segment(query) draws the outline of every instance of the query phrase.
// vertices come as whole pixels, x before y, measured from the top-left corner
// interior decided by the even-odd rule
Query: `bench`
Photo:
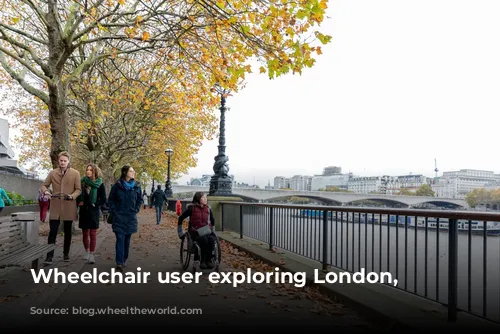
[[[13,266],[19,266],[31,260],[33,269],[38,270],[39,258],[50,251],[55,249],[55,244],[51,244],[41,245],[33,243],[32,240],[28,240],[27,225],[31,223],[38,227],[38,222],[32,221],[21,221],[15,220],[0,221],[0,268],[3,268]]]

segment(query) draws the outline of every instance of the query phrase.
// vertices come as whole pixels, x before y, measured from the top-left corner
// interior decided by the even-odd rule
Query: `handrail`
[[[221,201],[219,204],[245,206],[254,206],[279,208],[304,209],[317,210],[321,211],[325,210],[330,211],[345,212],[368,213],[398,215],[412,216],[455,219],[472,220],[500,221],[500,212],[473,211],[459,210],[433,210],[417,209],[395,208],[360,207],[352,206],[324,206],[284,204],[264,203],[239,202],[233,201]]]

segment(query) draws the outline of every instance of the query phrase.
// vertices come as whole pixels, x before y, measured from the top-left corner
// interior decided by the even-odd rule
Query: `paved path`
[[[68,311],[70,315],[45,315],[36,326],[37,329],[60,330],[116,328],[144,330],[154,328],[168,329],[174,324],[185,328],[222,329],[261,329],[278,328],[308,329],[323,328],[373,332],[377,327],[364,321],[354,312],[330,300],[312,288],[296,288],[274,284],[244,284],[236,288],[228,284],[212,284],[204,278],[211,272],[206,270],[199,284],[160,284],[157,279],[157,272],[183,272],[179,264],[179,249],[180,241],[176,236],[175,219],[167,215],[163,220],[164,224],[157,226],[154,222],[154,211],[148,210],[140,213],[140,231],[133,236],[130,256],[127,272],[135,272],[138,266],[142,272],[151,272],[151,280],[144,284],[70,284],[55,302],[51,304],[50,310],[63,309]],[[248,267],[261,271],[274,269],[223,243],[223,257],[222,272],[245,270]],[[93,265],[85,264],[81,272],[91,272],[95,268],[100,272],[109,272],[114,266],[114,236],[110,233],[101,243],[97,253],[97,263]],[[187,315],[147,315],[143,314],[113,315],[109,314],[109,308],[127,308],[130,312],[139,308],[146,310],[172,309],[203,313]],[[71,314],[76,309],[90,310],[104,309],[108,314],[91,316]],[[78,259],[72,261],[84,261]]]

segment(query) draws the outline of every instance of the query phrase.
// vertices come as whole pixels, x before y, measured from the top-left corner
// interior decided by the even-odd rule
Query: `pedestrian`
[[[212,256],[215,245],[216,236],[213,231],[215,220],[211,209],[208,205],[206,195],[202,192],[196,192],[193,197],[192,204],[178,217],[178,234],[179,238],[183,237],[184,233],[182,229],[183,220],[189,217],[189,228],[188,232],[194,241],[198,242],[201,248],[201,260],[199,254],[195,254],[195,261],[201,261],[200,266],[201,269],[211,269],[214,267],[212,261]]]
[[[68,152],[64,151],[58,154],[58,161],[59,167],[51,170],[45,180],[39,188],[50,201],[50,212],[49,214],[50,228],[48,239],[48,244],[55,244],[60,222],[63,221],[64,227],[64,261],[70,261],[69,255],[72,237],[72,231],[73,223],[77,218],[77,210],[76,199],[81,193],[81,187],[80,174],[77,170],[70,167],[70,156]],[[45,264],[53,264],[54,249],[47,254]],[[52,185],[53,193],[48,190]],[[60,195],[54,197],[51,195]]]
[[[143,189],[143,195],[142,193],[143,201],[143,208],[146,209],[148,204],[148,196],[145,189],[144,191]]]
[[[168,204],[168,199],[164,191],[161,190],[161,185],[158,185],[156,190],[155,191],[152,195],[152,203],[155,207],[156,213],[156,217],[157,225],[160,224],[162,215],[163,206],[166,200]]]
[[[100,215],[101,210],[107,201],[106,196],[105,186],[102,180],[102,174],[100,168],[91,163],[86,166],[85,176],[81,178],[82,192],[77,201],[79,208],[79,228],[82,229],[83,243],[85,250],[84,259],[91,264],[95,263],[95,258],[94,254],[96,246],[97,229],[99,229]]]
[[[0,187],[0,212],[4,210],[3,209],[5,206],[4,198],[11,206],[13,203],[11,199],[10,199],[7,193],[4,189]]]
[[[112,187],[108,199],[108,204],[111,217],[112,229],[116,236],[116,243],[115,248],[116,254],[115,258],[117,271],[123,272],[123,268],[126,266],[129,255],[131,236],[138,231],[138,225],[137,214],[140,210],[143,203],[141,187],[139,183],[135,182],[135,170],[129,165],[124,165],[121,170],[121,174],[119,179]]]

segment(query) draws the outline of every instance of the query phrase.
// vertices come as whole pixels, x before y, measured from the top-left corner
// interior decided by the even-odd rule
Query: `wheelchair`
[[[180,252],[180,262],[183,270],[187,270],[191,261],[192,256],[197,254],[201,260],[201,247],[198,242],[194,241],[189,230],[190,227],[188,227],[181,239]],[[214,267],[213,271],[220,272],[221,251],[219,239],[214,230],[213,235],[215,236],[215,240],[213,252],[214,253],[211,260]],[[193,264],[191,268],[193,274],[200,269],[200,261],[194,261],[193,257]]]

